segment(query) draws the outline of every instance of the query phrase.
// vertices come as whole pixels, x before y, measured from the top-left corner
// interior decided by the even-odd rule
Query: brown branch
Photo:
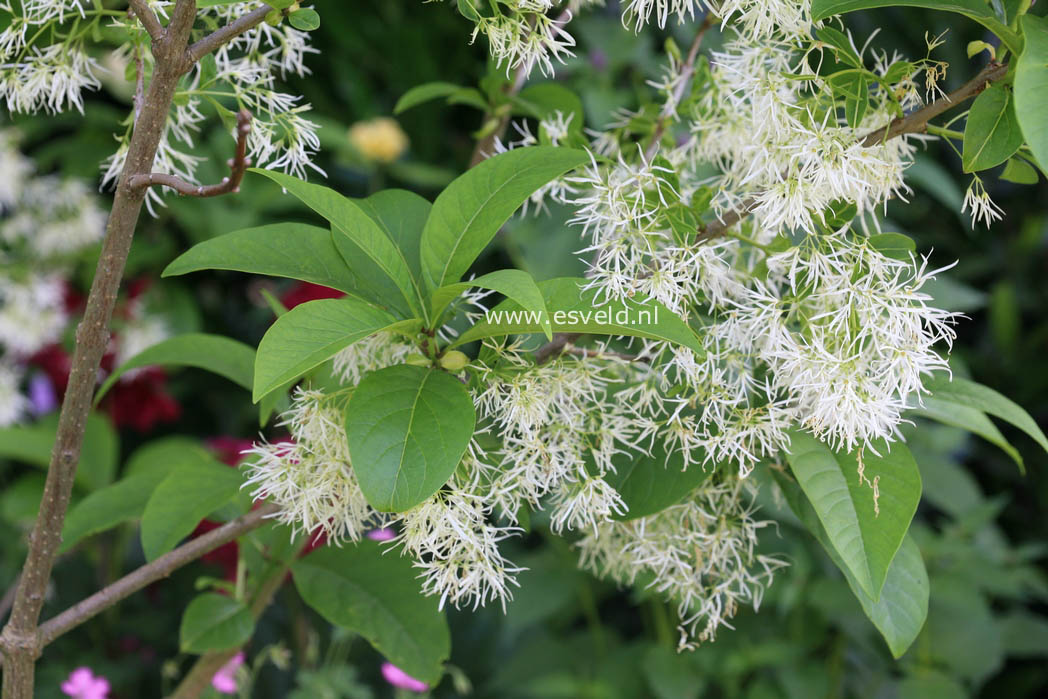
[[[564,352],[578,356],[592,358],[615,358],[631,362],[650,363],[650,357],[616,351],[584,348],[573,346],[569,344],[564,348]]]
[[[191,45],[187,50],[190,66],[205,56],[264,21],[269,13],[275,10],[268,5],[264,5],[222,27]],[[282,15],[287,16],[290,7],[279,11]]]
[[[221,546],[264,524],[267,517],[277,511],[276,505],[266,504],[188,542],[130,573],[50,619],[40,626],[39,632],[42,645],[47,645],[57,638],[146,586],[169,575],[176,570]]]
[[[197,185],[190,183],[175,175],[156,173],[135,175],[129,181],[129,187],[144,189],[150,186],[164,186],[173,189],[182,195],[204,198],[239,192],[239,188],[244,175],[251,162],[246,156],[247,148],[247,140],[251,130],[251,114],[244,109],[237,114],[237,143],[235,157],[227,162],[231,170],[231,175],[223,179],[221,183],[212,185]]]
[[[137,17],[139,21],[149,35],[153,42],[159,42],[163,39],[165,31],[157,16],[149,6],[147,0],[129,0],[129,9],[130,13]]]
[[[704,36],[716,19],[712,13],[708,12],[694,38],[680,72],[679,81],[673,92],[671,101],[672,105],[678,105],[690,83],[694,72],[697,58]],[[644,153],[644,162],[650,162],[659,149],[663,137],[670,121],[670,115],[663,112],[658,118],[649,144]]]

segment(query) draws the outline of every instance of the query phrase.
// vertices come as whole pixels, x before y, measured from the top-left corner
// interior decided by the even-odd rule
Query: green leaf
[[[182,438],[168,438],[152,442],[138,449],[128,460],[125,477],[113,484],[92,492],[70,509],[64,523],[60,553],[71,549],[84,538],[126,522],[140,519],[150,496],[159,483],[173,470],[185,464],[208,464],[214,461],[213,457],[195,441]]]
[[[271,179],[331,223],[334,245],[358,280],[358,293],[383,306],[388,306],[406,317],[424,313],[424,303],[403,254],[389,237],[356,202],[328,188],[312,184],[288,175],[268,170],[251,169]]]
[[[438,197],[426,222],[421,241],[421,256],[423,276],[429,288],[434,290],[458,281],[492,239],[498,230],[531,194],[554,178],[586,162],[588,156],[581,151],[545,146],[538,146],[513,150],[488,159],[472,168],[452,182]]]
[[[961,14],[981,24],[999,37],[1012,51],[1017,53],[1023,42],[1015,33],[999,20],[992,10],[981,0],[812,0],[811,11],[813,21],[826,19],[832,16],[865,9],[898,6],[918,7]]]
[[[566,118],[571,117],[569,125],[569,133],[581,134],[585,124],[582,101],[574,91],[559,83],[553,82],[546,82],[529,86],[522,90],[515,101],[520,105],[526,108],[530,115],[540,120],[559,111]]]
[[[415,86],[402,95],[395,105],[393,113],[397,115],[414,107],[432,100],[453,95],[464,89],[463,86],[448,82],[434,81]]]
[[[1015,154],[1023,142],[1023,136],[1017,121],[1010,90],[999,84],[990,84],[976,99],[970,109],[964,133],[962,152],[962,164],[964,172],[973,172],[988,169],[1000,164]]]
[[[346,429],[353,468],[363,493],[371,506],[382,512],[400,512],[411,508],[435,493],[450,477],[458,465],[473,435],[475,416],[472,400],[464,385],[448,373],[416,366],[398,365],[370,373],[357,386],[346,410]]]
[[[868,236],[868,242],[872,248],[888,257],[905,261],[910,261],[916,249],[915,241],[910,237],[900,233],[881,233]]]
[[[859,127],[869,107],[868,79],[861,70],[847,70],[830,75],[827,79],[837,99],[844,101],[845,119],[848,125],[854,128]]]
[[[188,333],[167,339],[148,348],[127,360],[111,374],[101,386],[95,398],[96,405],[108,390],[127,372],[136,368],[158,365],[192,367],[203,369],[224,377],[248,390],[252,388],[252,368],[255,361],[255,352],[250,346],[223,336],[199,333]]]
[[[1007,440],[999,430],[982,411],[968,405],[954,402],[935,395],[922,397],[923,405],[910,412],[935,420],[941,423],[966,430],[983,438],[1005,451],[1017,464],[1021,472],[1026,473],[1022,456]]]
[[[90,491],[103,487],[112,481],[116,471],[119,448],[118,437],[107,417],[92,412],[88,417],[75,481],[78,486]],[[16,426],[0,429],[0,457],[13,459],[46,469],[49,465],[57,427],[58,417],[56,413],[31,425]]]
[[[236,497],[243,481],[239,471],[212,460],[205,462],[193,462],[178,466],[161,481],[148,500],[142,515],[141,542],[147,560],[153,560],[174,548],[180,541],[192,532],[201,520]]]
[[[879,496],[875,502],[872,486],[860,480],[856,455],[833,450],[810,434],[796,430],[791,432],[791,446],[787,459],[798,482],[826,530],[829,540],[859,585],[873,600],[878,601],[890,565],[906,533],[920,498],[921,480],[917,466],[904,444],[880,442],[875,446],[881,457],[868,448],[864,454],[864,478],[872,482],[876,479]]]
[[[541,313],[543,329],[548,339],[552,339],[552,330],[543,295],[531,275],[519,270],[507,269],[486,274],[472,280],[442,287],[434,292],[431,298],[433,319],[439,319],[450,303],[468,288],[477,287],[497,291],[518,304],[525,310]]]
[[[201,654],[211,651],[229,650],[241,646],[251,638],[254,630],[254,620],[250,611],[242,602],[226,595],[211,592],[197,596],[188,604],[183,615],[179,631],[180,651],[188,653]]]
[[[978,410],[1003,420],[1023,431],[1038,443],[1048,453],[1048,439],[1032,417],[1021,407],[1006,397],[994,390],[972,381],[955,376],[952,380],[948,377],[940,374],[927,381],[924,386],[934,398]]]
[[[629,520],[654,514],[681,501],[706,479],[710,472],[693,463],[688,469],[684,469],[683,455],[678,451],[667,457],[663,443],[658,440],[653,446],[650,454],[620,453],[613,460],[616,470],[604,475],[604,479],[620,494],[628,509],[625,515],[613,517],[619,520]]]
[[[377,542],[362,541],[354,546],[320,548],[292,565],[294,583],[303,600],[331,623],[360,634],[391,662],[412,676],[432,685],[438,684],[443,671],[443,663],[450,655],[450,636],[444,616],[438,611],[436,600],[422,596],[410,559],[393,553],[385,555]]]
[[[905,536],[888,569],[879,599],[875,600],[865,592],[834,547],[819,517],[794,480],[784,473],[772,470],[772,474],[779,485],[791,510],[820,543],[835,564],[843,573],[853,593],[860,603],[864,612],[881,634],[895,658],[901,657],[920,633],[928,613],[929,593],[929,580],[919,549],[909,535]]]
[[[422,232],[432,206],[426,199],[410,191],[398,189],[386,189],[356,202],[360,207],[388,236],[402,253],[414,279],[421,280],[420,246]]]
[[[316,367],[346,347],[375,333],[398,323],[397,319],[385,311],[358,299],[343,298],[314,300],[297,306],[276,320],[260,341],[255,361],[253,401],[257,403],[268,394]]]
[[[236,231],[199,243],[170,263],[163,273],[164,277],[176,276],[207,269],[221,269],[301,280],[353,294],[357,293],[357,281],[353,274],[341,259],[335,247],[329,230],[301,223],[280,223]]]
[[[319,28],[321,23],[319,14],[314,10],[310,8],[302,8],[289,14],[288,17],[290,24],[295,28],[302,31],[313,31]]]
[[[848,38],[843,32],[828,26],[818,28],[815,33],[818,40],[836,49],[835,54],[839,59],[856,68],[861,69],[864,67],[861,59]]]
[[[694,331],[681,319],[656,301],[642,302],[635,300],[597,304],[597,290],[582,290],[587,280],[574,278],[560,278],[538,283],[543,294],[554,332],[578,332],[595,334],[632,336],[668,341],[691,349],[701,357],[705,353]],[[454,342],[452,347],[476,340],[507,335],[543,332],[542,316],[527,312],[514,301],[507,299],[489,311],[486,319],[477,323]]]
[[[1036,184],[1039,179],[1037,172],[1034,167],[1024,160],[1014,157],[1008,160],[1003,171],[1000,176],[1001,179],[1015,183],[1022,184]]]
[[[1014,89],[1015,112],[1024,137],[1038,163],[1043,167],[1048,163],[1048,122],[1044,119],[1048,109],[1048,19],[1027,14],[1019,18],[1025,42],[1025,46],[1018,60],[1015,74]]]

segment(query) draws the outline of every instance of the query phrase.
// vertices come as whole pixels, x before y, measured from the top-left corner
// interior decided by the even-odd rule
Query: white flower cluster
[[[264,22],[241,34],[195,65],[188,80],[180,86],[156,156],[154,169],[195,183],[199,157],[194,155],[195,137],[206,117],[204,109],[209,106],[227,119],[232,133],[234,113],[246,108],[253,117],[248,153],[255,164],[304,177],[308,169],[320,170],[311,162],[319,147],[316,124],[304,116],[311,109],[299,96],[279,91],[278,80],[288,74],[305,75],[305,56],[316,51],[308,45],[308,35],[283,22],[276,27]],[[128,90],[118,90],[123,98],[133,93],[135,81],[147,82],[154,69],[148,36],[135,16],[81,0],[22,0],[18,2],[0,2],[0,9],[11,15],[10,23],[0,34],[0,98],[11,112],[62,111],[73,107],[83,112],[83,91],[125,80],[125,72],[133,76]],[[199,7],[195,39],[264,5],[260,0],[242,0]],[[114,185],[123,169],[134,124],[134,115],[127,120],[115,153],[103,163],[103,184]],[[94,37],[111,27],[123,31],[128,40],[104,57],[105,48],[94,44]],[[150,7],[165,21],[173,4],[170,0],[149,0]],[[159,189],[150,189],[146,203],[152,213],[162,201]]]
[[[597,574],[609,577],[622,585],[632,585],[641,577],[651,576],[649,587],[677,602],[680,634],[679,650],[693,648],[696,643],[713,639],[719,626],[728,626],[741,604],[759,608],[766,587],[771,583],[775,571],[786,563],[773,556],[759,554],[756,550],[759,530],[770,523],[753,519],[754,510],[743,481],[731,478],[719,483],[714,475],[690,495],[686,501],[649,516],[628,521],[603,523],[578,542],[581,565]]]

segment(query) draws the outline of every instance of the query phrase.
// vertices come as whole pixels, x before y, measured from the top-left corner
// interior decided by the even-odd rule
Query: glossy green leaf
[[[1020,406],[996,391],[980,384],[960,377],[950,377],[940,374],[925,382],[925,386],[934,398],[978,410],[1003,420],[1023,431],[1038,443],[1048,453],[1048,438],[1029,414]]]
[[[90,493],[69,510],[63,526],[61,552],[68,551],[85,538],[123,523],[140,519],[147,503],[157,485],[172,471],[185,464],[208,464],[214,461],[213,457],[197,443],[192,440],[181,438],[168,438],[154,441],[138,449],[127,462],[126,475],[117,482]]]
[[[397,319],[385,311],[358,299],[345,298],[317,300],[301,304],[276,320],[263,337],[259,345],[255,362],[253,400],[257,402],[266,395],[316,367],[346,347],[375,333],[398,323]]]
[[[816,21],[826,19],[832,16],[860,10],[894,6],[918,7],[961,14],[982,25],[997,35],[1013,51],[1018,52],[1022,42],[1016,34],[997,18],[990,6],[980,0],[812,0],[811,11],[812,19]]]
[[[574,278],[560,278],[538,283],[547,307],[553,332],[576,332],[607,335],[618,335],[663,340],[686,347],[704,357],[704,351],[694,331],[681,319],[656,301],[640,301],[636,300],[597,304],[597,290],[583,290],[586,280]],[[490,337],[543,332],[542,314],[526,311],[512,300],[505,300],[491,310],[486,319],[479,322],[462,335],[452,346]]]
[[[910,237],[900,233],[879,233],[868,236],[868,242],[871,247],[887,257],[907,261],[911,260],[916,248],[915,241]]]
[[[398,189],[385,189],[357,202],[360,207],[387,235],[402,253],[414,279],[421,281],[420,249],[422,232],[432,206],[428,200],[410,191]]]
[[[202,654],[211,651],[229,650],[241,646],[251,638],[254,630],[254,619],[249,609],[240,601],[226,595],[210,592],[199,595],[190,601],[183,614],[179,631],[180,650],[187,653]]]
[[[827,79],[837,99],[844,102],[845,123],[854,128],[859,127],[869,107],[869,87],[868,80],[864,72],[856,69],[843,71],[830,75]]]
[[[313,31],[319,28],[321,23],[319,14],[311,8],[302,8],[289,14],[288,19],[291,25],[296,29],[303,31]]]
[[[401,96],[394,107],[393,113],[397,115],[414,107],[432,100],[451,96],[466,88],[453,83],[437,81],[420,84],[410,89]]]
[[[331,223],[334,245],[358,281],[358,293],[380,305],[387,306],[406,318],[423,312],[425,307],[404,255],[390,238],[360,206],[358,202],[320,185],[311,184],[291,176],[268,170],[251,170],[271,179]]]
[[[968,405],[941,398],[935,395],[922,397],[923,404],[911,413],[932,419],[944,424],[964,429],[985,439],[1000,448],[1012,458],[1024,473],[1025,468],[1022,456],[1007,440],[997,427],[982,411]]]
[[[791,433],[791,446],[787,458],[793,473],[826,530],[829,540],[861,588],[874,602],[879,600],[888,569],[906,534],[920,498],[921,482],[917,466],[905,445],[897,442],[890,445],[880,442],[875,446],[880,456],[867,448],[863,456],[865,481],[860,482],[859,465],[855,453],[836,452],[812,435],[796,430]],[[875,501],[874,490],[867,482],[876,479],[879,496]]]
[[[301,223],[281,223],[236,231],[199,243],[171,262],[163,272],[164,277],[177,276],[201,270],[217,269],[296,279],[351,293],[356,293],[356,278],[340,257],[333,243],[330,230]]]
[[[473,435],[475,416],[472,400],[464,385],[448,373],[418,366],[398,365],[373,372],[365,376],[356,388],[346,410],[346,431],[353,468],[363,493],[371,506],[382,512],[400,512],[411,508],[432,495],[448,480],[458,465]]]
[[[1019,184],[1036,184],[1039,179],[1036,169],[1026,161],[1019,158],[1014,157],[1008,160],[1003,171],[1000,176],[1000,179]]]
[[[1014,83],[1014,93],[1015,111],[1022,133],[1036,160],[1043,168],[1048,161],[1048,120],[1044,119],[1048,111],[1048,19],[1027,14],[1020,18],[1020,26],[1023,32],[1025,45],[1017,64]]]
[[[620,520],[628,520],[651,515],[680,502],[710,475],[713,467],[704,470],[701,464],[693,463],[685,470],[682,454],[678,451],[667,457],[663,443],[657,440],[649,454],[625,453],[618,454],[613,460],[616,471],[604,474],[604,479],[619,493],[628,509],[625,515],[614,517]]]
[[[181,540],[190,534],[201,520],[236,497],[243,482],[242,476],[237,470],[213,460],[206,462],[196,462],[180,465],[167,475],[157,486],[148,500],[142,515],[141,542],[147,560],[153,560],[174,548]]]
[[[589,158],[584,152],[546,146],[516,149],[490,158],[472,168],[452,182],[435,201],[422,235],[421,256],[423,276],[428,287],[433,290],[459,281],[500,228],[531,194],[556,177],[586,162]]]
[[[860,603],[864,612],[881,634],[895,658],[901,657],[920,633],[928,613],[930,585],[926,569],[918,547],[910,536],[905,536],[888,569],[879,599],[875,600],[866,593],[832,544],[819,517],[795,481],[787,475],[773,470],[772,473],[783,492],[790,508],[807,529],[811,532],[844,575],[853,593]]]
[[[990,84],[975,100],[970,109],[963,137],[962,165],[965,172],[973,172],[995,167],[1015,154],[1024,141],[1016,116],[1010,90],[999,84]]]
[[[224,377],[248,390],[252,389],[252,374],[255,361],[255,352],[250,346],[225,336],[197,333],[187,333],[159,342],[127,360],[111,374],[101,386],[95,398],[96,405],[108,390],[127,372],[133,369],[156,365],[200,368]]]
[[[519,304],[524,310],[540,313],[543,320],[543,330],[550,340],[552,336],[552,330],[543,295],[533,278],[526,272],[513,269],[506,269],[483,275],[470,281],[447,285],[435,291],[431,298],[433,319],[438,319],[450,303],[463,292],[472,287],[494,290]]]
[[[378,543],[364,540],[355,545],[321,547],[292,565],[294,583],[303,600],[331,623],[360,634],[391,662],[412,676],[433,685],[438,683],[443,672],[443,664],[450,654],[450,636],[444,616],[437,610],[437,599],[423,596],[410,558],[391,553],[385,554]]]

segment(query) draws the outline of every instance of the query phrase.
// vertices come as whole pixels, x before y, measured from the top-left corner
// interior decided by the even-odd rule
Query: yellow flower
[[[367,159],[383,163],[389,163],[395,161],[408,147],[408,138],[395,120],[387,117],[382,117],[356,123],[349,130],[348,137],[352,145]]]

